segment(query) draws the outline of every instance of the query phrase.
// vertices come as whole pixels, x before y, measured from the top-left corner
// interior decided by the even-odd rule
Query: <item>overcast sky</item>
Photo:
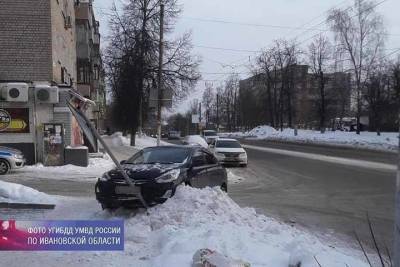
[[[227,75],[209,73],[223,73],[238,72],[243,79],[249,75],[247,66],[250,60],[256,53],[251,51],[257,51],[270,45],[273,40],[281,38],[293,38],[297,36],[299,41],[305,40],[316,34],[319,30],[292,29],[296,27],[326,29],[326,24],[317,25],[325,21],[327,11],[333,7],[345,7],[353,3],[353,0],[221,0],[181,0],[183,12],[176,28],[177,33],[191,31],[193,40],[195,46],[194,53],[202,58],[201,70],[203,79],[211,81],[216,85],[220,84]],[[377,11],[383,15],[389,34],[386,46],[389,49],[400,48],[400,0],[377,0],[376,4],[385,1],[377,7]],[[107,11],[112,4],[112,0],[95,0],[94,5],[97,16],[101,23],[101,31],[103,36],[107,35],[107,16],[101,11]],[[200,81],[194,93],[190,95],[190,99],[201,97],[205,81]],[[178,106],[177,111],[184,111],[187,107],[188,100]],[[236,50],[248,50],[246,51],[237,51],[210,49],[205,47],[222,48]],[[304,46],[307,46],[308,42],[304,42]],[[204,21],[212,20],[220,22]]]

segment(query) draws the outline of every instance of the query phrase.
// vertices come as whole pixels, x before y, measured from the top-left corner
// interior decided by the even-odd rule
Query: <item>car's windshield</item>
[[[126,164],[152,164],[156,163],[165,164],[184,163],[190,154],[190,150],[186,148],[181,148],[177,147],[175,148],[150,148],[142,150],[126,161]]]
[[[237,141],[231,140],[227,141],[229,140],[220,140],[216,142],[216,147],[223,148],[241,148],[241,146],[239,142]]]
[[[216,136],[217,135],[216,131],[205,131],[204,134],[204,136]]]

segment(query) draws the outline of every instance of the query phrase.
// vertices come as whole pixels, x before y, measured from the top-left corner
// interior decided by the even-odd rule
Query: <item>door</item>
[[[60,166],[64,164],[64,135],[63,124],[55,123],[44,123],[43,140],[43,162],[45,166]]]
[[[206,159],[206,155],[203,151],[199,150],[196,150],[192,157],[192,162],[191,175],[190,184],[194,187],[198,188],[202,188],[206,186],[206,182],[205,181],[207,178],[207,168],[208,168]]]
[[[214,155],[208,152],[205,152],[206,156],[207,166],[207,175],[206,175],[204,183],[208,186],[210,187],[221,186],[223,182],[221,173],[222,169],[221,165],[218,162]]]

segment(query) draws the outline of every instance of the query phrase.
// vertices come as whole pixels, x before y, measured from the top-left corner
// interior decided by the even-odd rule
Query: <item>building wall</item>
[[[68,84],[75,87],[76,81],[76,34],[74,0],[51,0],[51,11],[52,25],[51,29],[52,33],[52,65],[53,81],[59,84]],[[70,25],[65,21],[70,20]],[[62,75],[62,70],[65,73]]]
[[[0,80],[15,80],[20,81],[24,80],[35,81],[50,81],[52,77],[51,38],[51,15],[50,8],[51,2],[56,2],[56,0],[0,0]]]
[[[294,65],[292,70],[288,75],[288,81],[293,80],[293,85],[285,84],[292,87],[292,102],[291,106],[292,116],[292,123],[302,127],[317,127],[319,124],[319,86],[315,75],[308,73],[308,65]],[[240,82],[240,101],[241,111],[242,123],[249,128],[262,124],[270,123],[270,117],[267,106],[267,88],[263,81],[265,78],[260,74],[241,81]],[[326,99],[326,125],[329,126],[329,121],[334,118],[349,115],[351,94],[350,74],[338,72],[336,73],[326,73],[325,77],[327,80],[325,87]],[[281,85],[281,71],[278,71],[276,80],[278,89]],[[284,123],[288,122],[287,113],[284,117]]]

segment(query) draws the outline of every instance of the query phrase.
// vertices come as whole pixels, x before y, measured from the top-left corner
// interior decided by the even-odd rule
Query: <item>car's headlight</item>
[[[108,181],[111,179],[111,178],[108,173],[107,171],[106,173],[104,173],[100,179],[100,181],[105,181],[103,182]]]
[[[247,158],[247,153],[242,153],[238,156],[241,158]]]
[[[14,154],[14,158],[18,159],[22,159],[25,157],[21,154]]]
[[[219,157],[224,157],[226,156],[222,153],[216,153],[216,156]]]
[[[178,179],[180,174],[180,169],[174,169],[162,175],[157,178],[156,177],[156,182],[159,183],[169,183],[174,181]]]

